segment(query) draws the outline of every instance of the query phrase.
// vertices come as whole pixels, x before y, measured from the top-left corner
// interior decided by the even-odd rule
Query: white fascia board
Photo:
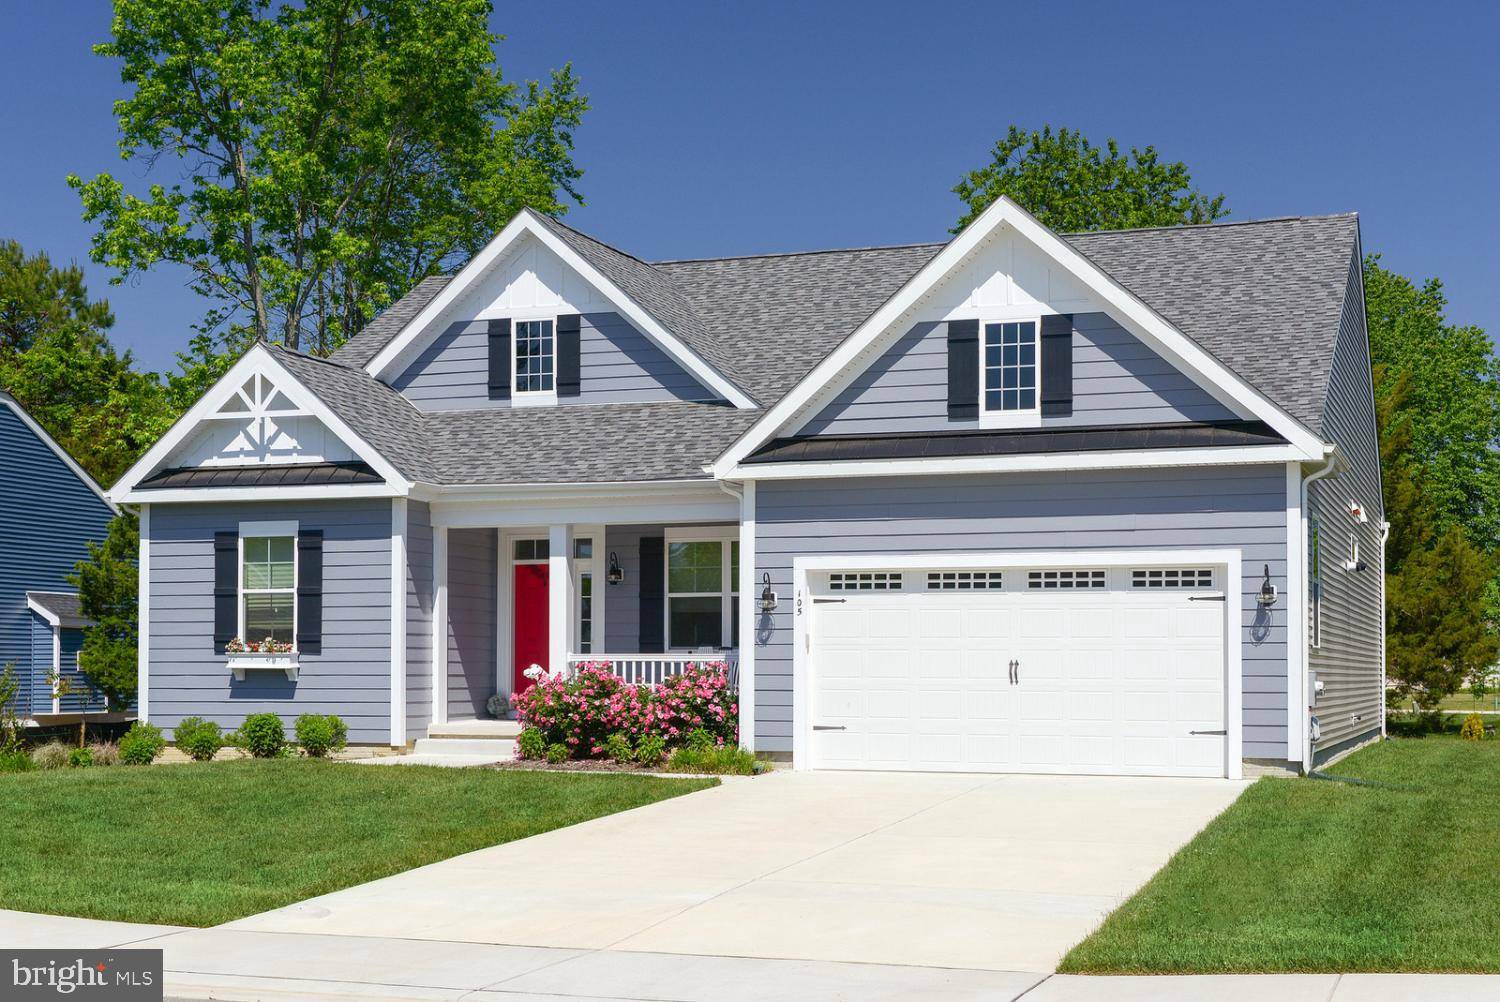
[[[81,466],[66,450],[62,448],[20,404],[14,397],[4,391],[0,391],[0,404],[10,407],[26,427],[31,431],[68,466],[70,470],[112,510],[118,513],[118,505],[109,495]]]
[[[134,490],[120,496],[121,502],[131,504],[142,503],[159,504],[166,503],[319,500],[406,497],[405,492],[386,484],[358,484],[354,485],[312,485],[269,487],[182,488]]]
[[[726,479],[766,481],[771,480],[844,477],[897,476],[1087,470],[1267,464],[1302,461],[1302,452],[1292,446],[1258,446],[1252,447],[1051,453],[996,457],[988,456],[896,460],[742,464],[726,472]]]
[[[326,428],[342,440],[386,481],[385,494],[351,496],[391,496],[390,492],[405,495],[412,484],[332,411],[326,404],[282,366],[263,343],[257,343],[187,411],[172,426],[117,482],[107,494],[118,503],[151,502],[191,499],[174,495],[191,493],[196,500],[235,500],[299,495],[274,495],[273,491],[294,491],[300,488],[229,488],[224,491],[251,491],[244,496],[210,497],[218,490],[187,491],[169,490],[137,492],[136,486],[165,461],[206,420],[237,392],[247,379],[258,374],[267,376],[288,399],[323,423]],[[331,496],[332,488],[318,488],[320,496]]]
[[[380,378],[394,368],[429,328],[489,270],[523,234],[534,237],[609,299],[641,330],[686,370],[738,408],[753,409],[758,405],[742,390],[722,375],[636,303],[617,286],[537,220],[530,209],[524,209],[445,286],[365,367],[372,376]]]
[[[1007,223],[1075,277],[1115,313],[1116,318],[1181,369],[1198,378],[1209,392],[1236,412],[1246,412],[1264,421],[1313,459],[1322,454],[1319,437],[1176,328],[1007,196],[1001,196],[947,245],[719,457],[712,469],[723,479],[742,459],[793,421],[815,399],[858,374],[854,367],[860,356],[890,332],[899,319],[917,306],[938,284],[957,270],[999,226]]]

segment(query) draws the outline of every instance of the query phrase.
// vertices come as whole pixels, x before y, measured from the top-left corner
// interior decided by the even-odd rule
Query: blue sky
[[[1366,246],[1403,274],[1444,278],[1453,318],[1500,334],[1500,274],[1495,247],[1500,212],[1493,188],[1500,151],[1500,62],[1492,49],[1500,31],[1500,4],[1348,5],[1044,3],[627,3],[574,0],[567,4],[499,4],[494,21],[507,77],[535,77],[570,59],[594,106],[577,138],[586,206],[569,213],[568,222],[649,259],[940,240],[961,212],[951,187],[966,170],[979,166],[1008,123],[1072,125],[1100,143],[1108,135],[1188,162],[1205,191],[1226,193],[1235,219],[1358,210]],[[0,233],[61,260],[86,261],[89,235],[64,175],[113,171],[142,184],[137,166],[118,162],[110,102],[122,92],[116,67],[88,50],[108,33],[109,5],[101,0],[0,4]],[[106,270],[89,264],[92,289],[109,297],[118,316],[115,337],[149,367],[167,366],[203,306],[167,271],[108,289]]]

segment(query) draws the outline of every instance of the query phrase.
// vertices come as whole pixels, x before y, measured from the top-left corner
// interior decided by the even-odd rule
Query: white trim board
[[[10,408],[30,431],[68,466],[72,473],[105,503],[111,510],[118,514],[119,509],[117,504],[65,449],[61,447],[21,405],[14,397],[4,391],[0,391],[0,403]]]
[[[523,208],[491,242],[470,260],[438,294],[364,367],[376,379],[387,376],[424,344],[439,319],[525,235],[537,240],[610,300],[640,330],[694,377],[740,409],[756,407],[756,402],[666,328],[607,277],[554,234],[529,208]]]
[[[756,448],[805,418],[847,385],[861,370],[902,333],[903,319],[916,320],[915,312],[942,281],[955,273],[1001,226],[1008,226],[1065,269],[1099,299],[1111,316],[1236,413],[1260,418],[1290,442],[1306,460],[1321,457],[1323,442],[1309,429],[1188,337],[1009,198],[1001,196],[947,245],[719,457],[712,468],[718,478],[733,478],[739,463]]]
[[[267,346],[258,342],[222,377],[120,478],[107,494],[116,502],[210,501],[342,496],[346,497],[406,495],[413,484],[357,434],[320,399],[279,362]],[[315,417],[385,480],[385,485],[360,485],[337,487],[232,488],[137,490],[139,483],[165,463],[180,446],[254,375],[264,375],[297,407]]]
[[[811,769],[812,688],[808,626],[811,605],[807,579],[810,572],[847,569],[910,569],[937,566],[956,569],[1009,568],[1049,565],[1061,567],[1115,567],[1148,565],[1209,565],[1222,568],[1225,575],[1225,777],[1239,780],[1243,775],[1243,653],[1241,644],[1242,610],[1231,598],[1243,593],[1242,552],[1239,548],[1203,549],[1150,548],[1127,550],[997,551],[956,553],[828,554],[793,558],[793,700],[793,769]]]

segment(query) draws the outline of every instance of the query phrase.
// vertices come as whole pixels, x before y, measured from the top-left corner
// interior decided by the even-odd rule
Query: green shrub
[[[628,736],[622,732],[616,732],[608,736],[605,743],[605,755],[611,760],[619,764],[627,764],[633,760],[634,752]]]
[[[161,753],[167,745],[160,728],[137,720],[119,741],[119,758],[122,763],[134,765],[150,765]]]
[[[645,766],[657,766],[663,761],[666,751],[666,741],[660,734],[649,733],[641,736],[636,744],[636,761]]]
[[[721,747],[711,746],[705,749],[686,747],[675,750],[666,763],[666,771],[694,773],[738,775],[753,775],[761,771],[761,765],[751,752],[732,744]]]
[[[347,726],[338,715],[308,714],[299,715],[294,724],[297,742],[308,756],[320,758],[325,757],[331,752],[342,750],[347,744]]]
[[[101,742],[93,742],[88,745],[93,765],[103,767],[116,765],[119,761],[119,754],[117,746],[111,743]]]
[[[685,746],[687,750],[701,753],[710,751],[718,746],[713,734],[702,728],[698,728],[691,731],[686,739]]]
[[[1480,741],[1484,739],[1485,734],[1483,717],[1477,713],[1470,713],[1464,718],[1460,732],[1460,738],[1471,741]]]
[[[568,760],[570,756],[569,750],[565,744],[559,743],[554,743],[546,747],[546,761],[551,764],[559,764]]]
[[[279,757],[286,752],[286,740],[284,727],[279,716],[273,713],[266,712],[248,715],[237,733],[237,743],[254,757],[267,759]]]
[[[517,748],[520,759],[539,760],[546,758],[547,753],[547,743],[545,737],[540,729],[533,727],[529,727],[521,731],[517,741]]]
[[[174,729],[175,746],[196,761],[211,761],[225,744],[219,724],[195,716],[184,718]]]
[[[0,751],[0,773],[11,773],[31,771],[36,767],[30,756],[24,749],[18,748],[7,751]]]
[[[68,766],[75,768],[89,767],[93,765],[93,760],[92,751],[86,747],[80,748],[73,748],[69,751],[68,758]]]
[[[59,741],[51,741],[34,748],[31,754],[33,762],[38,769],[47,770],[65,767],[68,763],[69,747]]]

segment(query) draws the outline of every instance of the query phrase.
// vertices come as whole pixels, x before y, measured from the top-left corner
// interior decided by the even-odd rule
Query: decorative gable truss
[[[497,325],[609,309],[617,312],[678,366],[715,396],[741,408],[754,408],[754,400],[690,344],[666,319],[647,307],[624,286],[632,285],[639,294],[649,283],[661,281],[648,265],[599,244],[564,240],[556,228],[525,208],[436,295],[365,367],[371,375],[393,384],[454,320],[489,321]],[[594,249],[595,261],[581,253],[575,242]],[[613,263],[611,275],[596,263],[607,256]]]
[[[920,459],[741,465],[745,459],[772,439],[827,422],[822,412],[917,324],[983,318],[987,321],[1039,319],[1045,336],[1048,318],[1071,313],[1102,312],[1191,380],[1233,416],[1264,422],[1289,443],[1283,447],[1255,446],[1253,462],[1321,461],[1326,444],[1312,431],[1178,329],[1010,199],[1001,197],[958,235],[763,416],[708,469],[719,479],[751,479],[1178,465],[1247,461],[1247,449],[1162,449],[1130,454],[1105,452]],[[1037,387],[1045,405],[1047,386]]]
[[[218,500],[320,497],[399,496],[407,494],[412,484],[280,364],[264,345],[256,345],[218,382],[111,488],[109,495],[117,504],[179,500],[214,501]],[[383,482],[297,486],[235,485],[178,487],[141,485],[168,471],[222,471],[276,467],[352,463],[366,464]]]

